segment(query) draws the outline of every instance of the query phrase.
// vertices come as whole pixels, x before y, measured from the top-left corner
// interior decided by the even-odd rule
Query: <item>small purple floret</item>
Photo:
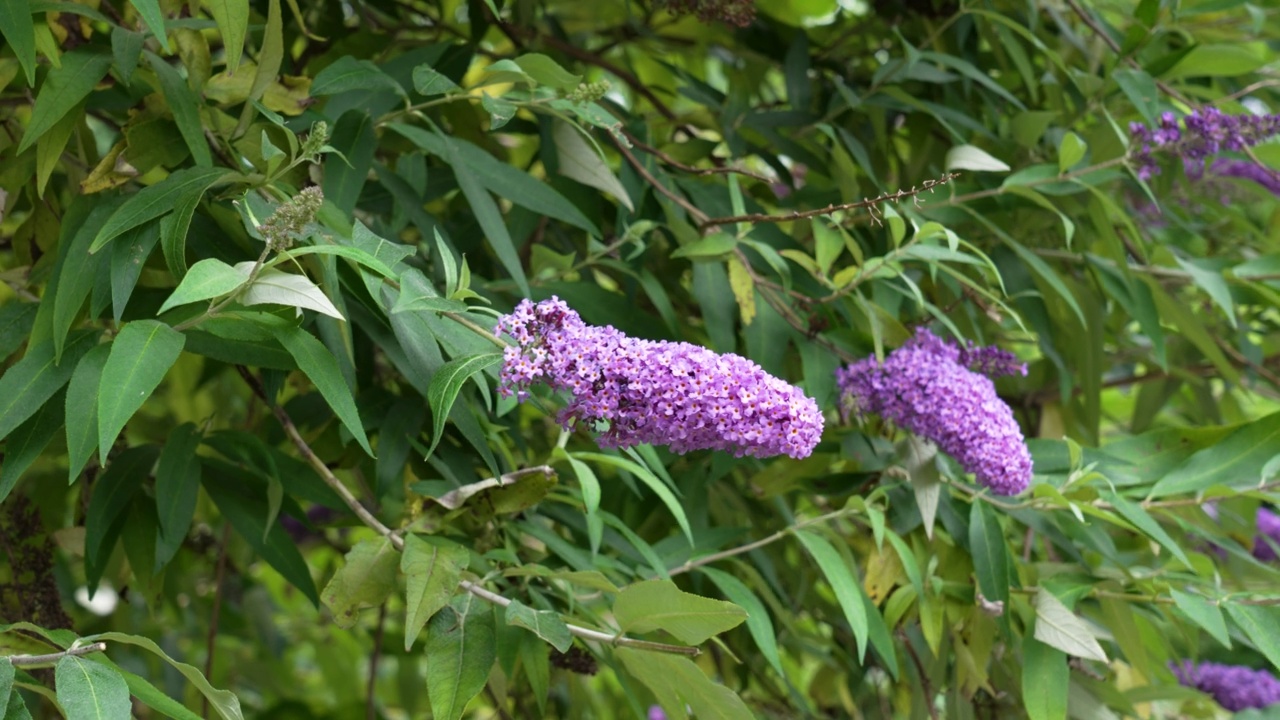
[[[1192,687],[1212,696],[1223,708],[1233,712],[1251,708],[1263,708],[1280,702],[1280,682],[1268,671],[1208,662],[1197,665],[1191,661],[1183,661],[1180,665],[1171,663],[1171,668],[1181,684]]]
[[[538,382],[572,394],[572,399],[557,418],[566,429],[573,421],[596,430],[606,423],[599,440],[602,447],[628,447],[643,443],[668,445],[676,453],[710,448],[759,457],[784,454],[800,459],[811,454],[822,433],[824,421],[815,401],[796,387],[765,372],[758,364],[735,354],[717,354],[702,347],[682,342],[653,341],[631,338],[612,327],[588,326],[567,304],[555,297],[535,304],[525,299],[511,313],[500,318],[494,333],[512,337],[517,343],[506,348],[499,389],[506,396],[528,397],[527,389]]]
[[[992,347],[959,347],[920,327],[915,336],[880,363],[869,357],[836,371],[842,398],[860,413],[874,413],[935,443],[996,494],[1014,495],[1028,488],[1032,475],[1032,462],[1021,431],[1009,408],[998,396],[990,376],[1027,373],[1012,353]]]

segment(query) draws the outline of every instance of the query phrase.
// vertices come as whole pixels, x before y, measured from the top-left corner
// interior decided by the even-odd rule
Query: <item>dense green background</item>
[[[0,655],[46,654],[101,640],[106,653],[73,650],[56,664],[0,660],[5,717],[110,717],[335,718],[636,718],[661,703],[669,717],[728,718],[1222,717],[1210,698],[1175,684],[1168,661],[1202,657],[1262,668],[1280,665],[1280,574],[1252,557],[1255,509],[1274,495],[1280,455],[1280,253],[1275,196],[1247,180],[1187,176],[1174,152],[1146,184],[1131,171],[1128,123],[1213,106],[1233,114],[1275,108],[1276,9],[1232,0],[873,2],[758,0],[754,22],[736,26],[751,0],[514,0],[2,0],[0,67],[0,356],[0,500]],[[827,413],[827,433],[812,458],[755,460],[708,452],[602,451],[587,430],[560,431],[553,395],[520,406],[497,395],[493,318],[523,298],[557,294],[594,324],[744,355],[805,389]],[[1037,469],[1033,489],[1016,498],[995,498],[879,420],[840,422],[833,372],[843,362],[893,350],[918,327],[1016,351],[1031,371],[997,384],[1027,434]],[[311,184],[324,191],[318,213],[295,200]],[[1253,158],[1280,167],[1280,144],[1263,144]]]

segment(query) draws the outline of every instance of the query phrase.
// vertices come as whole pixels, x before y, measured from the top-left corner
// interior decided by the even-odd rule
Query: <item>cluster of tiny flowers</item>
[[[1171,668],[1181,684],[1192,687],[1212,696],[1217,703],[1225,709],[1234,712],[1252,708],[1263,708],[1280,702],[1280,683],[1270,672],[1263,670],[1254,670],[1248,667],[1205,662],[1198,665],[1190,661],[1183,661],[1180,665],[1171,663]]]
[[[1180,128],[1178,118],[1171,112],[1163,113],[1155,128],[1140,122],[1130,123],[1131,134],[1140,147],[1134,154],[1138,177],[1148,179],[1160,171],[1153,154],[1157,149],[1168,148],[1180,155],[1188,169],[1200,168],[1204,159],[1225,151],[1240,151],[1280,133],[1280,115],[1227,115],[1214,107],[1194,111],[1185,117]]]
[[[972,346],[962,348],[920,328],[912,339],[890,354],[882,364],[869,357],[836,371],[837,382],[846,405],[851,405],[860,413],[873,413],[932,441],[954,458],[982,484],[998,494],[1014,495],[1028,488],[1032,474],[1032,462],[1019,427],[1009,407],[998,397],[990,376],[1026,373],[1026,368],[1008,351]]]
[[[303,232],[307,224],[311,223],[323,205],[324,196],[320,186],[312,186],[303,190],[292,199],[278,206],[272,214],[258,226],[258,230],[265,242],[276,250],[285,250],[292,244],[293,238]]]
[[[573,102],[583,103],[588,102],[594,102],[605,96],[611,89],[611,84],[607,79],[595,82],[587,83],[581,83],[572,91],[567,94],[567,99]]]
[[[1243,179],[1256,183],[1275,195],[1280,195],[1280,174],[1273,170],[1251,161],[1228,158],[1218,158],[1210,165],[1210,172],[1214,175],[1222,177],[1231,177]]]
[[[754,0],[659,0],[659,4],[675,14],[684,14],[695,13],[703,23],[717,20],[740,27],[746,27],[754,20],[756,12]]]
[[[675,453],[710,448],[759,457],[786,453],[795,459],[809,456],[820,438],[824,421],[815,401],[796,387],[769,374],[748,359],[732,354],[721,355],[688,343],[634,339],[613,328],[587,325],[567,304],[555,297],[536,304],[524,299],[511,314],[500,317],[494,333],[509,336],[517,342],[505,350],[499,392],[525,399],[531,386],[539,382],[573,396],[557,418],[566,429],[573,421],[602,432],[599,443],[605,447],[628,447],[643,443],[669,445]]]

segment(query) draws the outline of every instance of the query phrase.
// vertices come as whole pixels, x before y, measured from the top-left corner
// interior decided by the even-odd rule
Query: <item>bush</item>
[[[1274,500],[1280,432],[1275,142],[1274,13],[1238,3],[859,3],[828,0],[566,1],[4,0],[0,12],[0,185],[4,288],[0,292],[0,542],[10,561],[0,573],[1,716],[98,717],[408,718],[817,717],[1006,718],[1209,717],[1270,702],[1280,651]]]

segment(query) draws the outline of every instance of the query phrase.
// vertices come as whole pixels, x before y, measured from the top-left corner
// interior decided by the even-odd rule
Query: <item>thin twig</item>
[[[670,199],[686,211],[697,225],[702,226],[708,222],[708,216],[682,196],[666,187],[650,172],[620,140],[610,134],[611,139],[619,151],[632,166],[636,172],[659,192]]]
[[[901,189],[884,193],[876,197],[855,202],[829,205],[823,208],[778,214],[754,213],[732,216],[711,218],[699,224],[699,229],[704,230],[710,227],[742,222],[761,223],[775,223],[786,222],[818,216],[831,214],[835,212],[860,209],[869,209],[886,202],[897,202],[907,198],[913,198],[926,191],[931,192],[937,188],[959,177],[959,173],[949,172],[936,179],[930,179],[908,190]]]
[[[215,591],[206,642],[206,659],[204,667],[204,677],[211,678],[216,651],[216,641],[220,618],[220,613],[226,570],[231,527],[230,522],[225,522],[219,549],[215,578]],[[208,718],[208,696],[202,696],[202,707],[201,716]]]
[[[663,151],[642,141],[624,128],[620,128],[620,132],[638,149],[654,156],[664,163],[690,174],[701,176],[720,174],[736,174],[767,183],[774,183],[774,178],[743,169],[729,166],[719,166],[711,168],[700,168],[682,163]],[[721,160],[713,156],[708,158],[714,162]]]
[[[934,691],[923,664],[911,641],[903,632],[899,631],[899,637],[903,640],[902,644],[907,650],[917,670],[921,683],[922,694],[931,720],[938,720]]]
[[[14,667],[31,667],[54,664],[66,657],[80,657],[99,652],[105,652],[107,646],[105,642],[96,642],[89,644],[71,648],[60,652],[38,655],[13,655],[7,657]]]
[[[372,655],[370,659],[369,672],[367,684],[366,715],[366,720],[377,720],[376,684],[378,667],[382,649],[387,611],[387,603],[383,602],[379,609]]]
[[[285,410],[278,405],[272,404],[272,410],[287,435],[304,459],[365,525],[386,538],[395,549],[403,551],[405,542],[401,535],[387,526],[366,509],[351,492],[313,452]],[[697,647],[680,646],[641,640],[595,630],[570,623],[566,623],[571,634],[578,637],[637,649],[696,657],[702,651]],[[464,579],[458,586],[479,598],[503,607],[510,605],[513,601]],[[243,366],[236,365],[241,376],[255,393],[265,399],[265,392],[259,379]]]
[[[687,561],[682,565],[669,571],[667,575],[672,576],[686,573],[694,569],[740,555],[755,550],[773,543],[808,527],[855,514],[855,510],[851,508],[845,508],[798,522],[761,539],[739,546],[716,552]]]
[[[1119,53],[1121,47],[1076,0],[1066,0],[1066,3],[1079,18],[1114,52]],[[1158,89],[1170,97],[1190,107],[1196,107],[1194,103],[1162,80],[1156,79],[1155,83]],[[1125,61],[1134,69],[1143,70],[1139,62],[1131,56],[1126,56]]]

